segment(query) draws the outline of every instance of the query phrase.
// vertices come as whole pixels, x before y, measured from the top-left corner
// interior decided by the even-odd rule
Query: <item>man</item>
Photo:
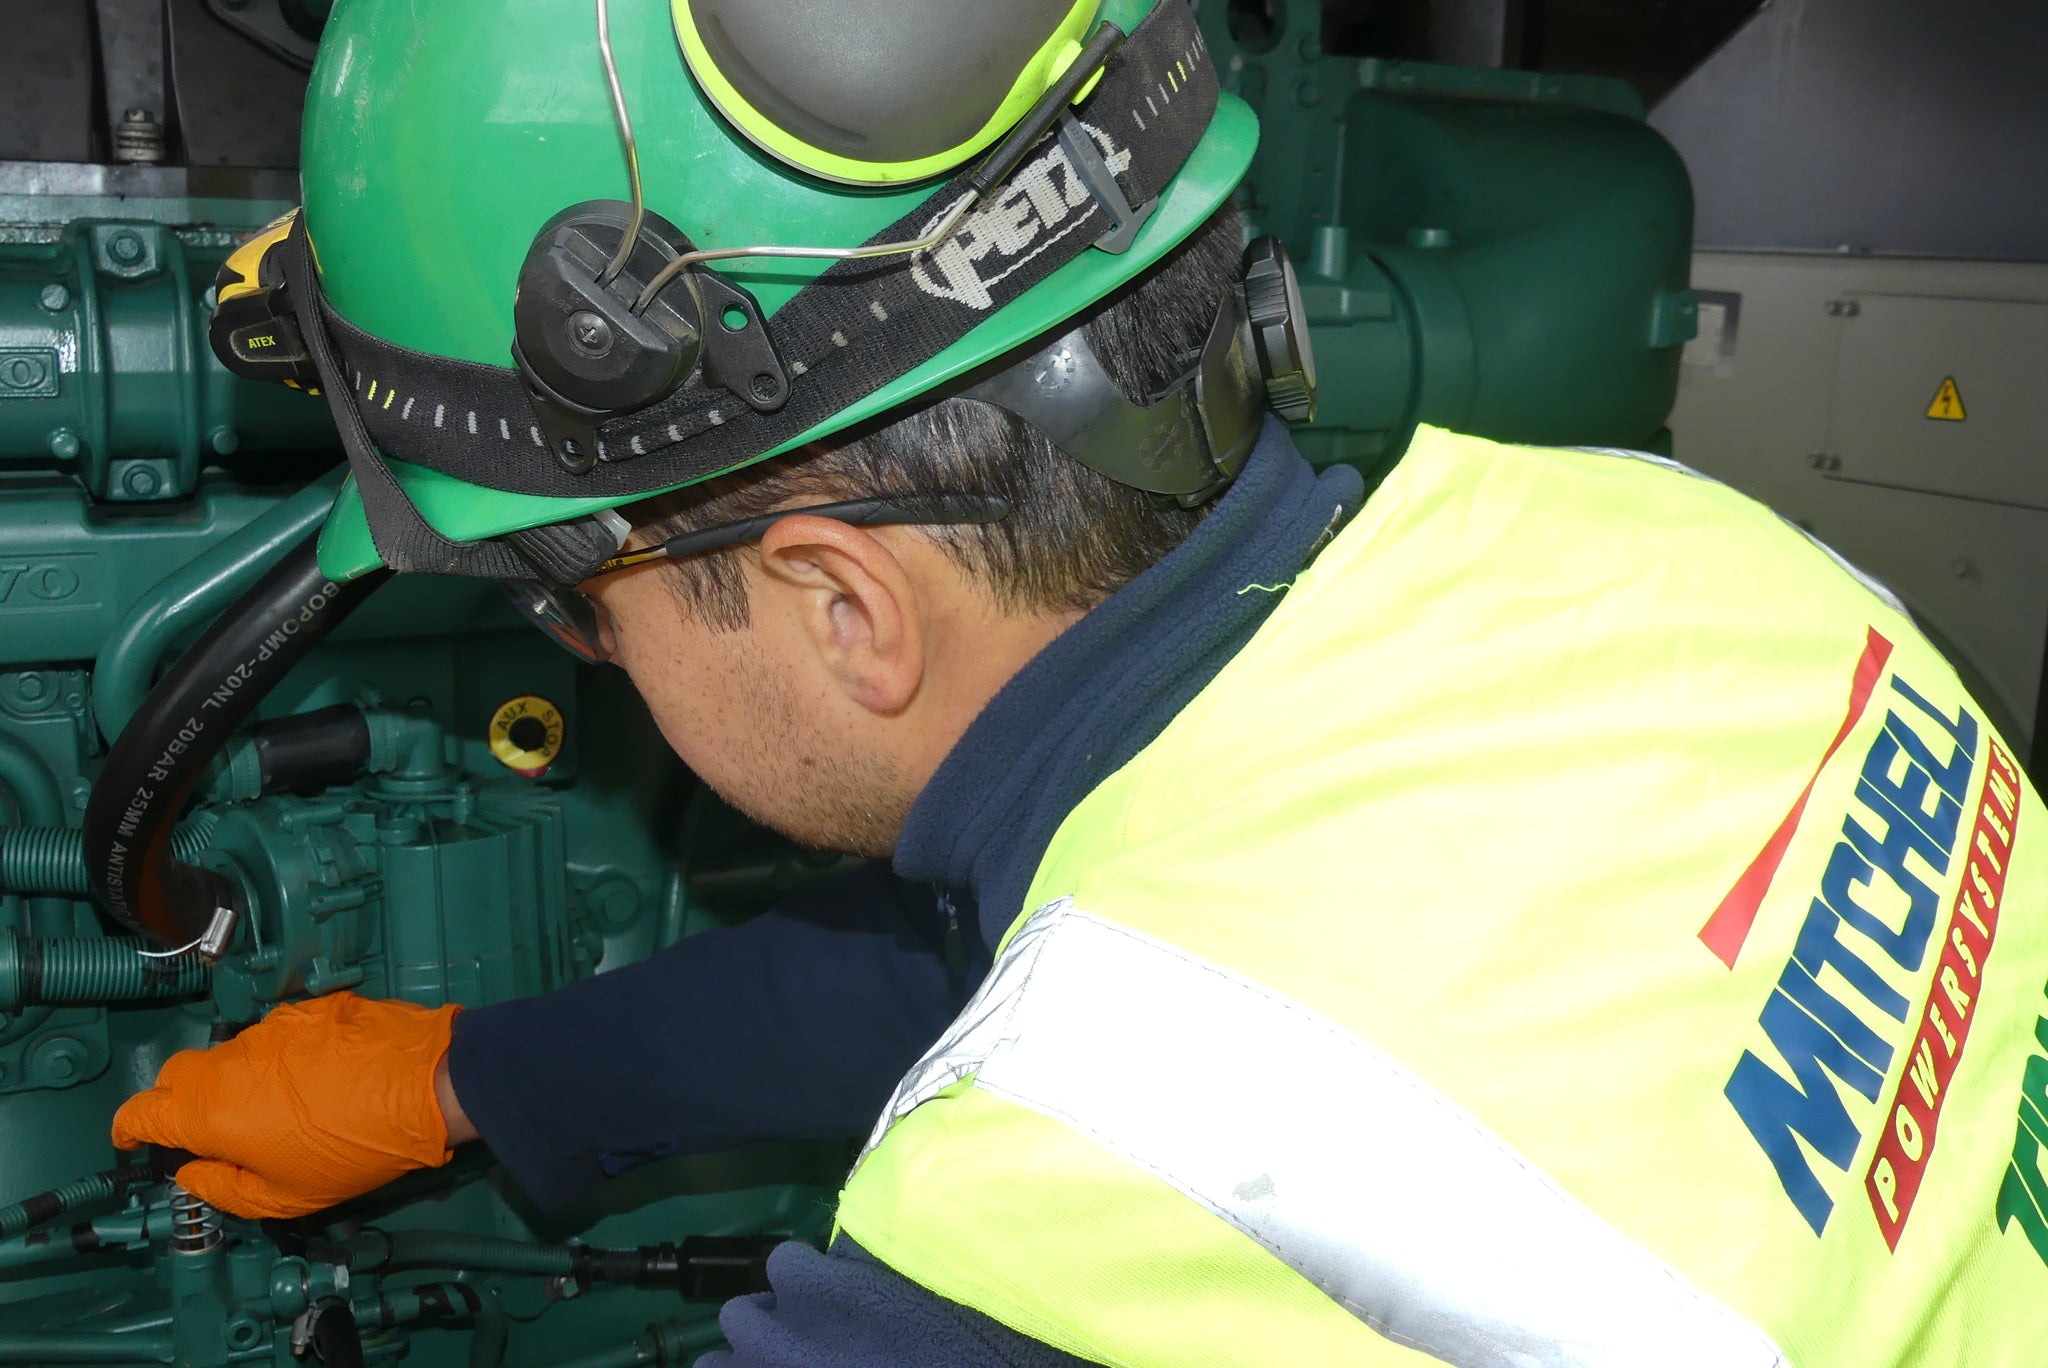
[[[362,494],[328,531],[327,562],[495,575],[571,649],[627,668],[676,753],[737,806],[804,843],[891,858],[901,879],[940,890],[935,912],[877,877],[541,1000],[455,1014],[337,996],[279,1010],[230,1044],[179,1056],[116,1120],[116,1139],[194,1149],[180,1180],[231,1211],[294,1215],[360,1193],[477,1135],[540,1201],[559,1201],[652,1154],[879,1123],[844,1192],[829,1252],[785,1245],[769,1264],[775,1291],[726,1308],[734,1364],[1875,1363],[2029,1361],[2048,1327],[2040,983],[2048,971],[2040,803],[1952,673],[1891,601],[1748,500],[1649,457],[1506,447],[1425,429],[1369,500],[1349,472],[1314,473],[1255,404],[1311,384],[1287,346],[1284,276],[1219,213],[1251,146],[1179,4],[1022,5],[969,34],[949,3],[807,9],[801,25],[735,2],[620,7],[622,89],[658,219],[613,203],[612,104],[574,9],[361,4],[338,14],[309,103],[305,221],[276,242],[309,369],[335,409]],[[682,253],[795,242],[885,249],[841,264]],[[600,1062],[633,1038],[717,1043],[686,1069],[658,1049],[612,1074]],[[1100,20],[1130,35],[1105,63]]]

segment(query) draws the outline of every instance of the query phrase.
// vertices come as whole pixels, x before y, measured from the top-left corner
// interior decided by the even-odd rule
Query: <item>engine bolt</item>
[[[65,1086],[80,1079],[89,1057],[86,1047],[76,1039],[61,1035],[47,1038],[34,1048],[29,1060],[29,1070],[32,1076],[50,1086]]]
[[[166,130],[153,111],[131,107],[113,129],[113,154],[115,162],[153,164],[165,162],[167,153]],[[132,263],[128,258],[120,258],[125,262]]]

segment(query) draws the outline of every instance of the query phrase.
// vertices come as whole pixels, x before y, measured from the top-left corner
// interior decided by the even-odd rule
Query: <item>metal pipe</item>
[[[17,1237],[0,1242],[0,1270],[104,1254],[119,1254],[149,1243],[151,1211],[125,1213],[73,1223],[69,1228]],[[154,1328],[171,1323],[165,1314],[138,1328]],[[159,1228],[163,1218],[157,1217]]]
[[[53,772],[37,753],[16,737],[0,733],[0,784],[10,792],[18,808],[18,824],[26,826],[64,826],[64,812],[61,792]]]
[[[355,1302],[351,1309],[357,1325],[364,1330],[386,1330],[398,1327],[472,1320],[483,1314],[486,1299],[479,1290],[464,1282],[450,1280],[420,1284]]]
[[[336,498],[345,472],[338,470],[296,492],[166,578],[142,596],[99,653],[93,676],[93,706],[100,732],[110,742],[115,739],[147,696],[155,669],[177,640],[219,613],[289,549],[317,530],[324,522]]]
[[[13,1238],[50,1224],[83,1207],[123,1196],[132,1188],[159,1181],[155,1171],[147,1163],[131,1163],[91,1175],[0,1208],[0,1238]]]
[[[72,1364],[169,1364],[173,1357],[173,1336],[161,1333],[49,1332],[40,1334],[0,1334],[0,1364],[45,1365]]]
[[[509,1340],[508,1319],[495,1289],[484,1289],[480,1309],[474,1318],[468,1358],[468,1368],[502,1368]]]

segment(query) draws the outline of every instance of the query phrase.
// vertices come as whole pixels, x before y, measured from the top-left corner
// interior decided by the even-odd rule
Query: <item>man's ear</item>
[[[793,514],[774,523],[759,544],[767,592],[756,596],[755,609],[782,612],[853,702],[875,713],[896,714],[909,705],[924,681],[926,627],[911,573],[885,542],[867,530],[827,518]]]

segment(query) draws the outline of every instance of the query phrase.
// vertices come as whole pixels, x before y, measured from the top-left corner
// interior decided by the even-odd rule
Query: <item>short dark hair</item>
[[[937,492],[994,493],[1010,500],[1012,514],[993,524],[919,527],[1007,611],[1087,611],[1166,555],[1190,534],[1206,513],[1117,483],[1059,451],[1046,437],[1007,411],[969,399],[943,398],[911,411],[717,479],[641,501],[621,511],[660,538],[801,503]],[[1219,299],[1238,279],[1242,237],[1239,215],[1226,206],[1146,273],[1086,315],[1086,338],[1119,390],[1135,401],[1156,393],[1182,374],[1208,335]],[[687,606],[717,628],[738,629],[750,620],[742,569],[729,550],[675,562],[666,573]]]

